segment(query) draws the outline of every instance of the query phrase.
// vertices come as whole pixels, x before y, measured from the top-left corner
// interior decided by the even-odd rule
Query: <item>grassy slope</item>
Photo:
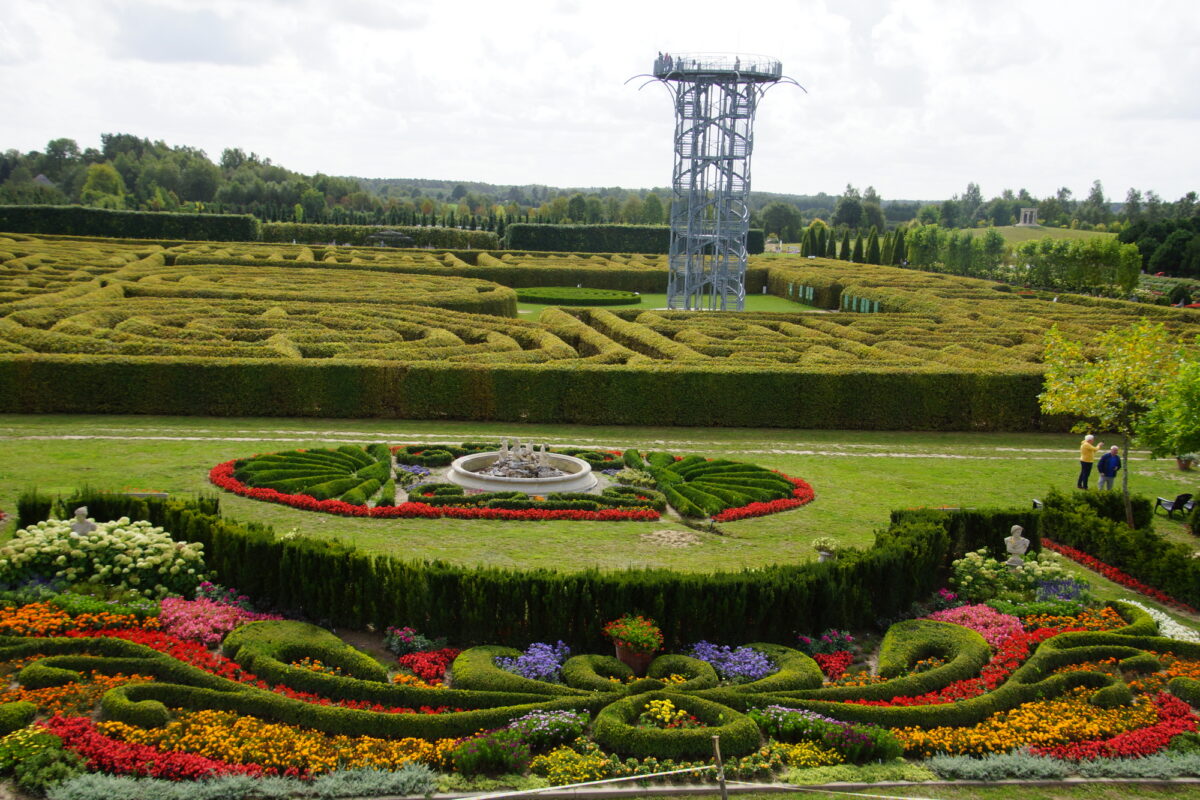
[[[817,535],[835,535],[850,546],[869,547],[875,530],[886,526],[889,510],[900,507],[1024,505],[1053,486],[1071,488],[1077,471],[1075,435],[879,432],[554,426],[417,421],[132,417],[0,416],[0,508],[13,513],[17,495],[28,486],[58,494],[83,484],[116,489],[135,487],[188,493],[208,489],[206,470],[217,462],[257,453],[343,442],[455,442],[514,435],[555,444],[668,450],[747,460],[807,479],[815,488],[818,500],[803,509],[722,526],[727,536],[693,533],[700,543],[682,548],[643,540],[641,535],[661,530],[688,531],[677,521],[666,519],[653,523],[610,523],[363,520],[313,514],[224,494],[223,509],[233,518],[265,522],[282,532],[349,538],[370,551],[471,563],[575,568],[657,566],[704,571],[812,558],[809,542]],[[1136,459],[1131,479],[1133,489],[1151,497],[1198,489],[1200,473],[1180,473],[1171,462]],[[1183,538],[1183,525],[1160,517],[1160,529]]]

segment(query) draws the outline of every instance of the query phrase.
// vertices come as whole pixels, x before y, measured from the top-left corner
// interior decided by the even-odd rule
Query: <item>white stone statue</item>
[[[87,536],[98,527],[96,524],[87,518],[88,511],[86,506],[75,509],[75,518],[70,525],[72,531],[72,535],[79,538]]]
[[[1009,566],[1015,568],[1023,565],[1023,556],[1029,547],[1030,541],[1023,536],[1023,528],[1019,525],[1013,525],[1011,531],[1010,536],[1004,540],[1006,545],[1006,549],[1010,556],[1006,563]]]
[[[541,446],[540,451],[538,455],[537,462],[539,466],[548,466],[549,464],[547,454],[547,446],[544,442]]]
[[[509,455],[509,439],[506,437],[502,439],[500,450],[499,452],[501,460],[505,458]]]

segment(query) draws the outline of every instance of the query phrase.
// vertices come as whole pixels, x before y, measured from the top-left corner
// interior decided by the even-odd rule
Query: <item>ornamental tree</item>
[[[1148,412],[1138,433],[1140,441],[1150,449],[1152,458],[1167,456],[1180,457],[1200,453],[1200,350],[1190,349],[1184,352],[1182,364],[1174,378],[1167,386],[1164,394],[1155,407]]]
[[[1181,365],[1182,349],[1161,323],[1151,323],[1143,319],[1131,327],[1114,327],[1100,335],[1094,348],[1066,338],[1055,326],[1047,333],[1043,358],[1045,369],[1045,389],[1038,397],[1043,413],[1072,415],[1083,419],[1071,429],[1080,433],[1093,428],[1119,433],[1123,439],[1122,456],[1123,469],[1122,488],[1128,524],[1134,526],[1128,483],[1129,446],[1149,413],[1166,394]]]

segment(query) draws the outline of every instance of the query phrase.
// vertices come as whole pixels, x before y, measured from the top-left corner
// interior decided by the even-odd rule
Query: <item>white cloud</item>
[[[675,4],[541,0],[504,4],[479,0],[209,0],[8,0],[0,27],[0,101],[10,113],[0,147],[30,150],[62,135],[94,147],[101,132],[124,132],[203,148],[211,155],[238,145],[298,171],[385,177],[431,177],[572,186],[662,186],[671,173],[671,105],[663,90],[624,81],[649,69],[655,52],[734,51],[775,55],[810,94],[779,86],[760,106],[754,158],[754,189],[785,192],[839,192],[846,183],[876,186],[885,198],[942,198],[978,181],[986,194],[1023,187],[1042,196],[1065,184],[1081,195],[1096,177],[1118,198],[1128,186],[1155,189],[1169,199],[1185,193],[1200,161],[1193,144],[1200,127],[1199,49],[1200,18],[1187,3],[1149,0],[1133,10],[1113,0],[985,4],[935,0],[766,0],[736,13],[722,0]]]

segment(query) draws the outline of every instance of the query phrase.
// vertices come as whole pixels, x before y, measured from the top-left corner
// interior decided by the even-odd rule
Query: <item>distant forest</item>
[[[226,147],[215,164],[203,150],[120,133],[100,135],[100,148],[82,148],[71,138],[54,139],[41,151],[20,152],[11,148],[0,156],[0,204],[82,204],[106,208],[251,214],[263,220],[342,224],[441,225],[499,230],[508,222],[666,224],[670,215],[669,188],[629,189],[618,187],[562,188],[536,184],[498,185],[479,182],[404,178],[387,179],[302,174],[273,163],[270,158]],[[939,201],[886,200],[872,186],[861,191],[848,184],[840,195],[751,192],[752,224],[787,241],[798,241],[809,224],[818,218],[835,228],[884,231],[915,223],[955,228],[1010,225],[1017,221],[1021,208],[1036,207],[1042,225],[1118,232],[1138,225],[1134,238],[1153,227],[1158,242],[1165,242],[1163,221],[1196,219],[1200,211],[1195,191],[1171,203],[1154,192],[1129,189],[1123,202],[1109,201],[1098,179],[1080,201],[1067,186],[1041,199],[1020,188],[985,198],[978,183],[970,182],[962,193]],[[1181,249],[1182,234],[1172,244]]]

